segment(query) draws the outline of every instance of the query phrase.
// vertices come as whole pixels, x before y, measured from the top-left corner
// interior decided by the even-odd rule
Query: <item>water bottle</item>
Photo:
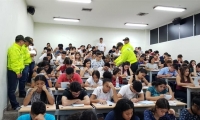
[[[119,78],[117,76],[116,81],[116,86],[118,89],[119,85]]]

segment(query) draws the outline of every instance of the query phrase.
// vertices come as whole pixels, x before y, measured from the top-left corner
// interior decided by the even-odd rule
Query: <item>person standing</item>
[[[32,45],[31,38],[29,37],[25,37],[25,42],[21,49],[23,55],[24,69],[23,69],[21,78],[19,80],[19,96],[20,98],[24,98],[26,96],[25,85],[28,79],[29,66],[32,61],[32,57],[36,54],[30,54],[29,49],[30,48],[28,48],[31,43]]]
[[[134,49],[132,45],[130,44],[129,39],[127,36],[124,40],[123,38],[124,44],[124,46],[130,48],[133,52],[134,50]]]
[[[15,93],[17,86],[19,78],[21,78],[23,69],[24,69],[24,64],[23,53],[21,49],[23,44],[24,44],[24,37],[21,35],[17,35],[15,39],[15,43],[8,49],[7,58],[7,70],[8,86],[8,95],[11,105],[14,110],[19,110],[20,108],[19,104],[16,99]]]
[[[105,52],[106,50],[106,46],[103,42],[103,38],[100,38],[100,44],[99,42],[96,46],[99,51]]]
[[[37,51],[33,43],[33,39],[31,37],[30,39],[32,43],[32,44],[29,45],[29,51],[34,53],[35,51],[35,56],[34,56],[32,57],[32,61],[29,66],[29,72],[27,84],[29,84],[30,86],[32,77],[34,66],[35,68],[35,57],[37,55]]]
[[[118,66],[125,62],[129,62],[131,65],[131,69],[133,72],[134,73],[135,73],[138,67],[137,58],[134,52],[133,51],[133,47],[130,45],[129,44],[123,45],[123,43],[119,42],[117,44],[117,50],[118,48],[121,52],[121,54],[114,62],[116,66]]]

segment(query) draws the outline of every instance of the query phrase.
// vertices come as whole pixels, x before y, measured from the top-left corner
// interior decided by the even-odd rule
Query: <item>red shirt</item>
[[[67,65],[64,65],[60,67],[58,71],[62,71],[60,72],[64,73],[67,67],[65,66]],[[76,67],[72,65],[71,67],[74,69]]]
[[[116,79],[113,75],[112,79],[112,83],[114,86],[115,88],[116,86]],[[119,84],[122,84],[122,77],[118,77],[119,81]]]
[[[59,83],[63,82],[67,82],[72,83],[70,82],[76,81],[80,83],[81,85],[83,82],[79,74],[75,73],[74,74],[71,80],[67,79],[66,73],[64,73],[60,75],[57,81],[57,83],[61,84]]]

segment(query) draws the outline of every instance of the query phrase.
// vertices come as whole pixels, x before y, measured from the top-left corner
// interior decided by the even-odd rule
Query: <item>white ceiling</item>
[[[88,26],[105,27],[116,28],[137,29],[141,29],[137,27],[128,27],[123,24],[127,22],[134,23],[145,23],[150,25],[144,29],[152,29],[160,26],[170,22],[177,17],[183,17],[194,13],[200,10],[200,0],[93,0],[93,2],[89,4],[67,2],[54,0],[26,0],[28,5],[34,6],[36,11],[33,17],[34,22],[46,23],[61,24]],[[178,7],[183,7],[188,9],[185,12],[179,13],[160,11],[153,10],[153,7],[157,5],[169,6]],[[59,22],[53,20],[53,17],[75,18],[80,19],[80,23]],[[148,15],[141,17],[136,15],[140,12],[150,13]],[[82,8],[93,8],[92,12],[86,12],[82,11]]]

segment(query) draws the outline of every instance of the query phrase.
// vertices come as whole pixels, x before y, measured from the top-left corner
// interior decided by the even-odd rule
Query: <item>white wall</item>
[[[6,106],[7,102],[7,59],[7,50],[13,43],[15,39],[16,35],[21,34],[25,36],[33,36],[33,30],[34,24],[30,15],[27,14],[26,9],[27,9],[26,4],[24,0],[0,0],[0,29],[0,42],[1,40],[0,49],[1,53],[0,66],[0,119],[2,119],[3,114],[3,110]]]
[[[189,61],[194,59],[195,60],[198,62],[200,62],[199,52],[200,52],[199,46],[200,40],[200,36],[191,36],[193,37],[189,37],[181,39],[165,42],[152,45],[147,46],[147,49],[150,48],[154,50],[159,50],[160,54],[164,54],[162,53],[167,52],[170,54],[171,54],[173,59],[176,59],[178,54],[182,54],[184,60],[188,60]],[[149,45],[149,40],[148,43]]]
[[[34,43],[39,53],[37,57],[39,57],[39,56],[43,49],[46,45],[49,42],[54,49],[59,43],[63,43],[66,48],[70,42],[72,45],[78,47],[81,45],[86,45],[90,43],[90,44],[95,45],[99,42],[99,38],[103,36],[104,42],[107,46],[106,52],[107,51],[112,48],[112,46],[118,44],[116,43],[120,41],[123,42],[122,39],[126,37],[129,37],[131,44],[135,47],[140,46],[145,49],[146,42],[148,39],[147,35],[145,30],[133,30],[121,29],[105,28],[93,27],[73,26],[63,25],[57,24],[53,24],[35,23],[34,30]]]

